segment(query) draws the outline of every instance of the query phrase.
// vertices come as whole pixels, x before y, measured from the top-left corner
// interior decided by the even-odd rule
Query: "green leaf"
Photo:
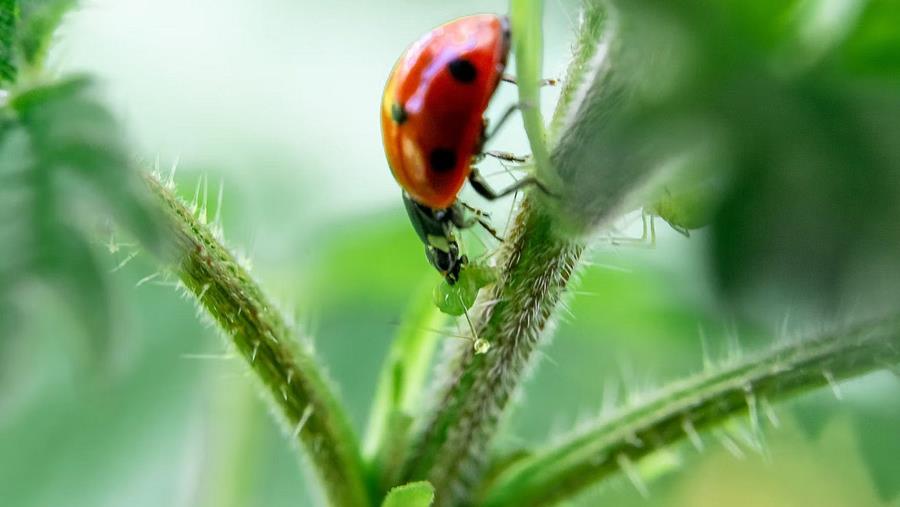
[[[16,25],[18,13],[18,4],[17,0],[0,0],[0,85],[14,82],[17,75],[17,67],[15,61]]]
[[[72,170],[75,177],[90,184],[100,200],[112,211],[116,218],[130,228],[147,246],[158,250],[162,248],[160,221],[157,210],[149,199],[127,152],[121,133],[121,126],[95,95],[95,87],[90,79],[82,76],[68,79],[51,85],[38,87],[15,97],[10,105],[18,112],[22,123],[29,131],[41,164],[59,170]]]
[[[714,268],[725,291],[743,301],[775,308],[784,303],[803,309],[831,312],[843,299],[864,297],[872,305],[900,291],[900,279],[893,273],[900,273],[900,233],[892,220],[900,211],[900,174],[895,170],[900,159],[900,147],[891,141],[900,130],[900,93],[874,92],[850,86],[804,85],[787,87],[773,83],[756,83],[759,99],[769,104],[765,109],[752,104],[734,105],[734,113],[743,119],[733,125],[742,146],[735,183],[725,197],[713,227]]]
[[[429,296],[432,290],[433,276],[430,272],[428,277],[414,293],[383,365],[370,414],[364,449],[380,487],[385,489],[396,483],[395,479],[404,458],[404,452],[412,422],[412,415],[418,412],[428,372],[439,337],[438,331],[448,319],[432,303]]]
[[[88,340],[93,366],[99,364],[109,345],[111,333],[110,295],[107,288],[106,271],[95,250],[93,229],[97,216],[110,212],[150,246],[163,250],[162,233],[157,208],[152,205],[127,154],[119,124],[95,96],[91,82],[85,78],[74,78],[26,90],[12,99],[7,107],[0,109],[0,211],[5,218],[0,232],[0,313],[15,315],[15,290],[36,279],[54,289],[75,313]]]
[[[862,76],[888,78],[896,83],[900,78],[900,32],[896,28],[900,23],[900,4],[894,0],[871,0],[866,3],[858,21],[834,57],[835,62],[844,69]]]
[[[900,456],[900,439],[894,438],[900,416],[900,383],[888,374],[871,376],[856,382],[844,383],[840,387],[808,395],[792,402],[792,411],[803,433],[813,441],[818,440],[827,424],[833,419],[849,420],[857,442],[859,454],[881,499],[888,503],[900,494],[900,484],[897,480],[896,467],[897,456]],[[836,400],[836,393],[841,393],[842,401]]]
[[[834,404],[836,398],[830,389],[808,394],[792,402],[790,406],[795,421],[804,435],[812,441],[818,440],[835,413]]]
[[[853,418],[860,454],[867,468],[876,490],[881,498],[886,502],[893,501],[900,493],[900,482],[897,478],[897,460],[900,455],[900,438],[896,438],[898,425],[900,418],[900,386],[895,382],[891,391],[892,396],[886,396],[883,403],[854,412]]]
[[[892,76],[893,55],[900,54],[900,38],[881,19],[895,20],[897,9],[877,0],[866,5],[847,0],[846,16],[830,22],[820,2],[739,0],[734,2],[625,0],[589,3],[582,33],[597,37],[595,55],[584,64],[582,84],[566,85],[563,91],[565,113],[556,117],[552,161],[564,184],[559,208],[577,230],[587,232],[639,207],[649,207],[683,232],[711,222],[711,269],[724,293],[747,309],[778,310],[788,304],[802,312],[832,312],[839,303],[866,297],[864,304],[885,302],[900,297],[900,232],[891,219],[900,213],[900,146],[894,140],[900,136],[900,79],[870,79]],[[686,178],[667,170],[675,159],[698,151],[709,152],[701,178]]]
[[[105,273],[94,249],[82,232],[68,226],[57,224],[54,228],[54,236],[44,236],[52,246],[51,258],[41,260],[40,273],[69,305],[81,324],[89,347],[88,354],[91,370],[95,372],[106,365],[111,343],[111,301]]]
[[[431,505],[434,499],[434,488],[426,481],[419,481],[392,488],[383,502],[381,507],[427,507]]]
[[[34,190],[27,180],[28,172],[32,165],[32,154],[28,135],[24,128],[7,120],[0,125],[0,216],[4,217],[0,226],[0,315],[0,334],[10,330],[16,316],[14,289],[29,276],[37,243],[34,233],[35,229],[31,216],[31,206]]]
[[[20,19],[18,27],[18,43],[24,62],[34,67],[40,67],[48,51],[52,37],[66,13],[77,4],[77,0],[20,0]]]

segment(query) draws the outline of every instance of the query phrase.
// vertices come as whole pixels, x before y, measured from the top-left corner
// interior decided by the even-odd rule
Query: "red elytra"
[[[451,206],[470,172],[472,159],[481,149],[484,128],[483,115],[504,71],[510,46],[510,39],[507,19],[493,14],[480,14],[457,19],[435,28],[408,48],[395,65],[387,82],[381,106],[381,117],[383,141],[388,162],[395,178],[412,199],[428,208],[443,209]]]

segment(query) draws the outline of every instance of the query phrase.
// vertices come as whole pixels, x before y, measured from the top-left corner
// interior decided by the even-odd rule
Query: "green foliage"
[[[434,489],[427,481],[419,481],[392,488],[382,504],[382,507],[427,507],[432,504],[434,497]]]
[[[396,483],[409,441],[409,435],[414,417],[419,413],[427,375],[439,337],[439,331],[448,319],[432,302],[429,296],[432,291],[433,277],[430,272],[419,289],[413,294],[410,305],[394,338],[387,356],[384,362],[369,417],[365,451],[369,458],[372,478],[382,492]]]
[[[897,480],[896,457],[900,455],[900,439],[885,437],[895,434],[900,416],[900,388],[896,384],[888,392],[894,396],[889,398],[883,403],[863,407],[853,412],[853,426],[856,434],[860,452],[876,490],[884,501],[893,501],[900,493],[900,481]]]
[[[97,351],[102,351],[109,336],[110,311],[104,271],[95,251],[90,217],[98,217],[98,212],[109,213],[125,224],[150,248],[159,251],[163,244],[156,213],[141,186],[121,139],[120,126],[96,97],[91,80],[84,78],[74,78],[57,83],[38,87],[16,95],[1,112],[3,120],[0,137],[0,178],[4,182],[0,191],[0,206],[4,207],[5,222],[0,230],[0,278],[5,281],[0,287],[0,298],[6,315],[12,314],[14,290],[33,279],[40,279],[59,289],[61,296],[71,304]]]
[[[900,16],[900,4],[892,0],[871,0],[867,2],[850,2],[862,11],[856,23],[848,25],[846,38],[829,57],[829,63],[848,73],[865,78],[885,79],[897,85],[900,80],[900,34],[896,29],[896,24]]]
[[[18,14],[18,4],[17,0],[0,0],[0,85],[14,82],[17,75],[17,70],[14,58],[16,39],[16,21]]]
[[[794,403],[793,414],[806,436],[816,442],[820,441],[825,427],[835,420],[848,419],[854,431],[860,455],[878,494],[886,503],[900,495],[900,484],[896,479],[896,456],[900,455],[900,440],[884,437],[893,433],[900,418],[900,383],[888,374],[868,377],[869,382],[858,382],[848,388],[833,386],[830,392],[826,391]],[[836,408],[832,402],[836,396],[843,398],[843,403]]]
[[[32,67],[39,68],[43,63],[48,51],[53,35],[66,13],[76,5],[77,0],[20,0],[21,15],[18,30],[19,50],[25,63]]]
[[[845,2],[841,16],[824,14],[830,2],[709,2],[697,0],[675,4],[654,1],[589,3],[585,31],[606,54],[585,72],[595,80],[564,89],[564,101],[573,111],[555,118],[569,117],[573,127],[560,135],[553,159],[565,184],[564,216],[586,228],[605,224],[618,213],[645,205],[680,229],[692,229],[712,222],[711,265],[725,293],[747,304],[790,304],[827,310],[864,292],[871,304],[900,293],[900,236],[891,221],[898,213],[900,149],[894,140],[900,133],[900,73],[895,71],[900,44],[895,31],[885,28],[900,24],[896,2]],[[672,162],[696,167],[687,173],[671,175]],[[609,19],[603,36],[595,28],[601,19]],[[572,95],[583,97],[582,103],[572,103]]]
[[[121,222],[174,273],[221,330],[258,381],[292,439],[303,445],[332,505],[414,507],[436,504],[541,505],[562,501],[616,472],[637,475],[633,462],[681,439],[702,440],[698,433],[746,411],[754,436],[759,432],[761,406],[769,400],[898,363],[898,322],[893,318],[857,322],[722,364],[623,409],[554,446],[508,454],[490,466],[492,446],[506,411],[556,321],[581,260],[587,234],[637,208],[647,208],[684,232],[710,225],[710,267],[733,302],[766,301],[777,310],[784,299],[832,309],[850,294],[865,293],[864,303],[892,302],[900,291],[900,234],[894,223],[900,200],[900,92],[900,9],[891,0],[843,1],[841,16],[822,15],[833,2],[760,0],[635,0],[587,1],[567,78],[547,136],[539,105],[542,62],[542,2],[512,0],[510,8],[524,124],[540,178],[560,193],[555,200],[529,193],[497,258],[497,271],[472,262],[455,286],[424,284],[416,293],[385,360],[372,405],[365,457],[360,451],[347,414],[311,349],[296,343],[296,333],[217,234],[164,184],[148,177],[156,201],[148,201],[120,135],[121,128],[96,95],[90,79],[74,78],[34,87],[14,81],[23,69],[39,74],[52,36],[72,0],[0,1],[0,81],[18,91],[0,108],[0,320],[9,323],[17,290],[35,279],[57,288],[101,350],[110,333],[110,295],[90,224],[99,211]],[[326,282],[337,286],[378,271],[365,291],[407,293],[411,272],[392,241],[377,242],[366,236],[335,258]],[[880,406],[857,423],[860,445],[880,492],[889,498],[898,492],[891,464],[878,437],[891,434],[898,415]],[[445,315],[465,315],[485,286],[484,303],[471,313],[471,343],[460,340],[432,388],[433,411],[422,417],[425,384]]]
[[[53,35],[66,13],[76,5],[76,0],[0,0],[0,85],[15,84],[22,67],[40,72],[49,48]]]

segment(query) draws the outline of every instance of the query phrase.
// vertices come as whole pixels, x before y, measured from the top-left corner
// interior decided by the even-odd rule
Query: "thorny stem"
[[[179,260],[171,268],[204,308],[216,321],[264,387],[290,435],[304,446],[324,487],[329,503],[336,506],[356,507],[372,505],[364,480],[363,465],[356,438],[345,415],[319,367],[310,353],[302,347],[278,311],[267,299],[249,274],[186,205],[157,180],[148,176],[146,180],[151,191],[160,201],[172,233]]]
[[[477,505],[494,507],[527,505],[532,506],[552,505],[573,496],[641,458],[687,437],[696,445],[701,445],[698,431],[717,425],[740,413],[748,413],[754,437],[760,429],[762,413],[769,401],[828,384],[881,369],[900,360],[900,318],[892,317],[825,333],[817,337],[803,340],[746,357],[734,363],[672,385],[643,402],[618,412],[612,419],[597,422],[592,429],[574,436],[553,447],[512,465],[484,487]]]

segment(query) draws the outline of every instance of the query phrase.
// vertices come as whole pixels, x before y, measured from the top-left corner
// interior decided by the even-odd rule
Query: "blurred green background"
[[[62,73],[85,71],[97,76],[144,164],[166,171],[176,163],[179,191],[188,198],[203,177],[214,194],[223,185],[222,217],[227,243],[250,258],[257,279],[311,337],[347,404],[357,431],[362,432],[381,361],[411,294],[424,278],[438,281],[409,225],[381,149],[378,110],[384,80],[398,54],[424,31],[451,18],[480,11],[504,12],[505,1],[264,1],[93,0],[66,19],[51,57],[51,66]],[[320,502],[295,448],[271,419],[243,365],[231,356],[214,328],[162,276],[140,283],[158,269],[148,255],[139,255],[111,275],[115,338],[100,367],[65,301],[44,287],[29,287],[19,296],[27,314],[15,334],[0,343],[0,505],[19,507],[76,506],[283,506]],[[669,380],[702,369],[705,355],[715,361],[790,335],[795,326],[786,307],[783,326],[727,317],[707,272],[702,230],[686,239],[659,221],[655,248],[599,239],[565,317],[496,444],[501,450],[536,444],[562,434],[601,410]],[[882,372],[840,386],[841,402],[830,392],[818,392],[774,407],[779,424],[758,443],[737,423],[727,431],[741,452],[736,455],[708,434],[703,453],[685,445],[644,465],[652,496],[643,499],[625,479],[616,479],[585,494],[575,505],[664,506],[899,506],[883,496],[900,478],[900,390],[896,377]],[[559,0],[546,4],[546,74],[557,78],[564,71],[578,11],[577,1]],[[528,147],[521,128],[513,124],[493,144],[496,149],[524,153]],[[630,216],[610,236],[639,236],[640,218]],[[492,103],[491,115],[516,99],[513,87],[503,87]],[[126,243],[106,259],[111,272],[136,249]],[[510,200],[491,207],[502,228]],[[549,115],[558,91],[547,89],[544,107]],[[489,159],[483,172],[502,172],[502,167]]]

